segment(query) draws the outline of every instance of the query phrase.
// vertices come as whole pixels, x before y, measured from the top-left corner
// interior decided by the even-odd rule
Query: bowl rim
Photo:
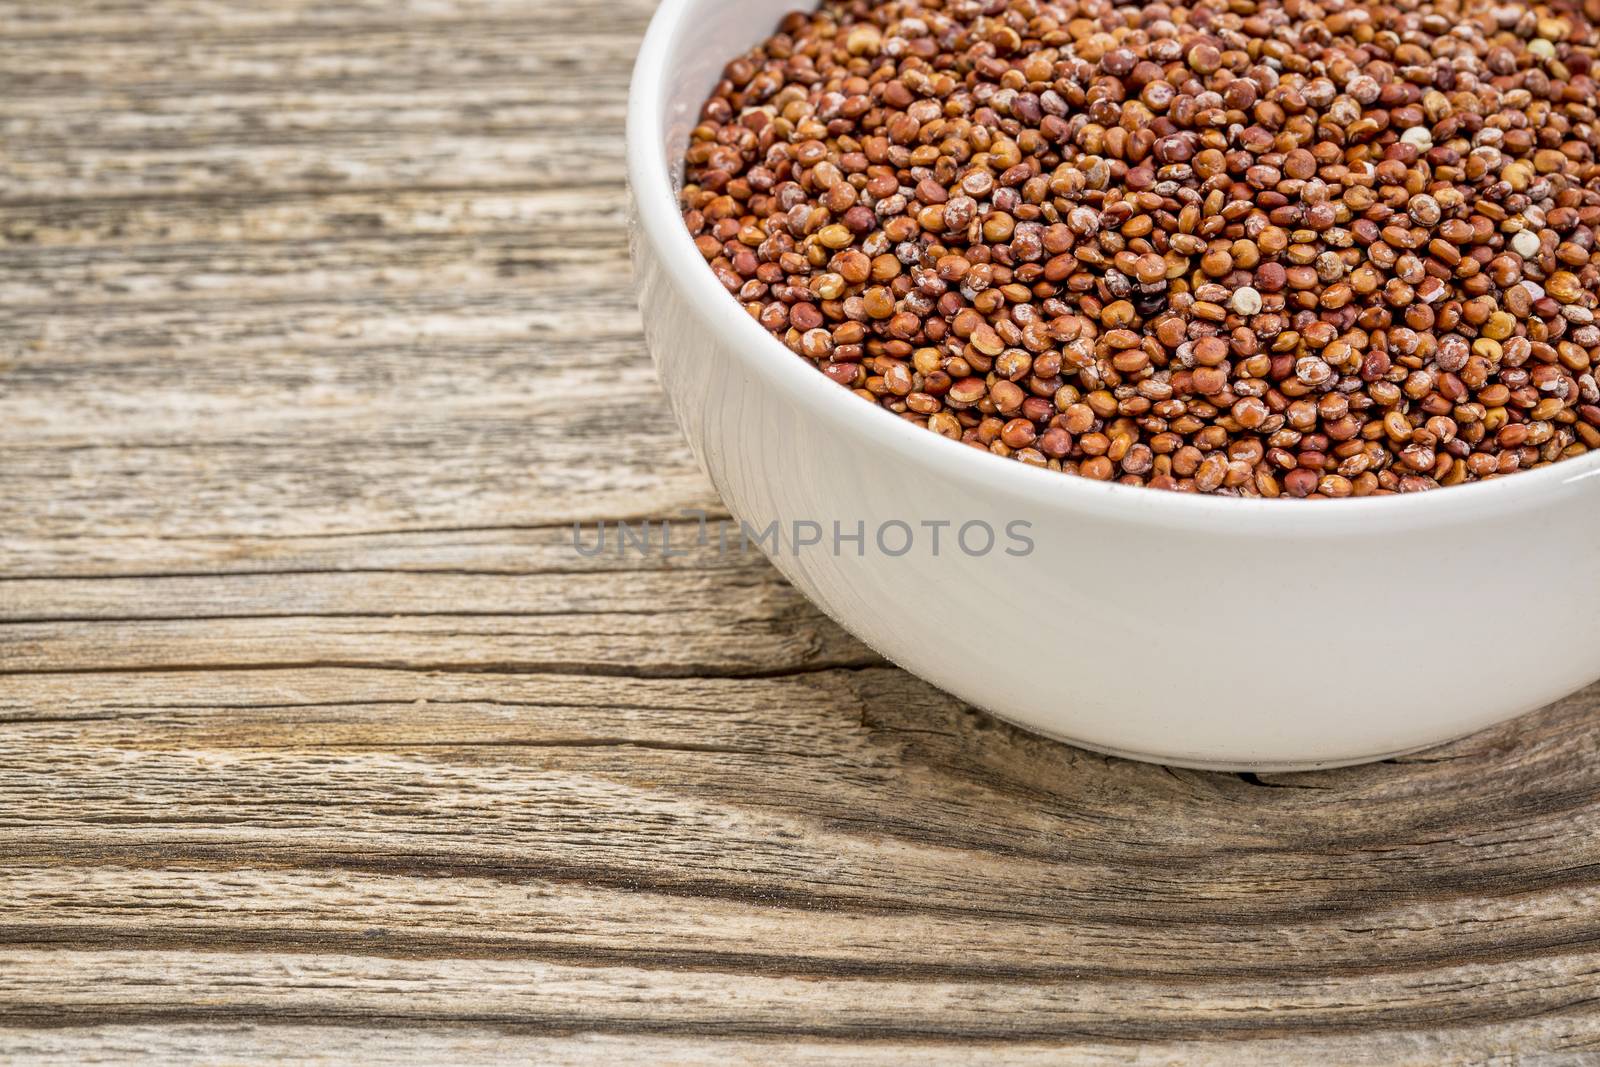
[[[942,477],[1076,510],[1182,525],[1252,524],[1264,532],[1370,530],[1374,522],[1394,527],[1437,524],[1484,514],[1531,509],[1550,502],[1564,488],[1600,475],[1600,451],[1503,477],[1422,492],[1297,504],[1290,501],[1161,491],[1039,469],[987,453],[913,425],[876,405],[867,405],[809,365],[756,322],[715,279],[682,222],[663,133],[667,103],[667,62],[695,0],[660,0],[635,59],[626,108],[626,175],[634,205],[634,238],[648,241],[671,282],[693,306],[704,323],[721,334],[749,374],[776,384],[802,406],[834,425],[851,427],[897,457],[925,465]]]

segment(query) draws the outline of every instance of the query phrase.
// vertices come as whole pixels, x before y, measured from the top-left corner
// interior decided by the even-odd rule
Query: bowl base
[[[1038,728],[986,709],[986,713],[1023,731],[1096,753],[1123,759],[1177,768],[1230,773],[1290,773],[1326,770],[1367,764],[1400,757],[1446,745],[1475,731],[1457,737],[1396,750],[1364,756],[1319,760],[1289,761],[1262,761],[1196,760],[1115,748],[1088,742],[1066,735]]]

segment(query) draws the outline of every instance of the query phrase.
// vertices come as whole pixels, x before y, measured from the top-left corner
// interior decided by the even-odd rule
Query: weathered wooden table
[[[0,0],[0,1041],[0,1060],[473,1060],[515,1055],[549,1062],[995,1060],[1291,1062],[1393,1063],[1600,1055],[1600,691],[1438,751],[1360,769],[1284,777],[1198,774],[1112,760],[1019,734],[884,665],[752,557],[588,558],[573,551],[571,523],[654,517],[719,506],[682,444],[652,380],[626,278],[621,131],[626,77],[651,1],[311,0]],[[1492,655],[1496,627],[1539,624],[1533,590],[1472,620],[1412,621],[1460,627],[1465,651]],[[1303,620],[1331,670],[1357,655],[1406,655],[1403,644],[1356,647]]]

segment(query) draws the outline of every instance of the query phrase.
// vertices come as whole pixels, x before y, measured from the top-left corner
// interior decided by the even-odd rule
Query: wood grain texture
[[[559,5],[552,0],[0,1],[0,1060],[45,1062],[1052,1063],[1578,1063],[1600,1057],[1600,690],[1444,748],[1364,768],[1292,776],[1218,775],[1128,764],[1023,735],[889,667],[818,613],[759,558],[695,546],[692,508],[722,515],[656,392],[626,281],[621,134],[626,76],[651,0]],[[581,556],[571,526],[623,519],[670,523],[683,556]],[[1492,616],[1474,638],[1492,651]]]

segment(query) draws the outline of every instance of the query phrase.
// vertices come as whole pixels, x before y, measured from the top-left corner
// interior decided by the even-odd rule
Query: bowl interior
[[[953,493],[965,487],[1059,501],[1066,509],[1120,514],[1130,520],[1182,527],[1227,528],[1261,536],[1367,530],[1376,522],[1398,532],[1464,521],[1484,512],[1538,508],[1555,495],[1600,493],[1600,451],[1512,476],[1421,493],[1312,503],[1165,492],[1056,474],[988,454],[916,427],[836,386],[758,325],[716,282],[682,224],[677,199],[682,177],[682,156],[702,105],[728,62],[768,35],[795,5],[787,0],[665,0],[657,10],[636,62],[628,115],[628,168],[641,234],[707,323],[737,349],[747,373],[771,382],[829,426],[868,438],[872,446],[952,483]]]

